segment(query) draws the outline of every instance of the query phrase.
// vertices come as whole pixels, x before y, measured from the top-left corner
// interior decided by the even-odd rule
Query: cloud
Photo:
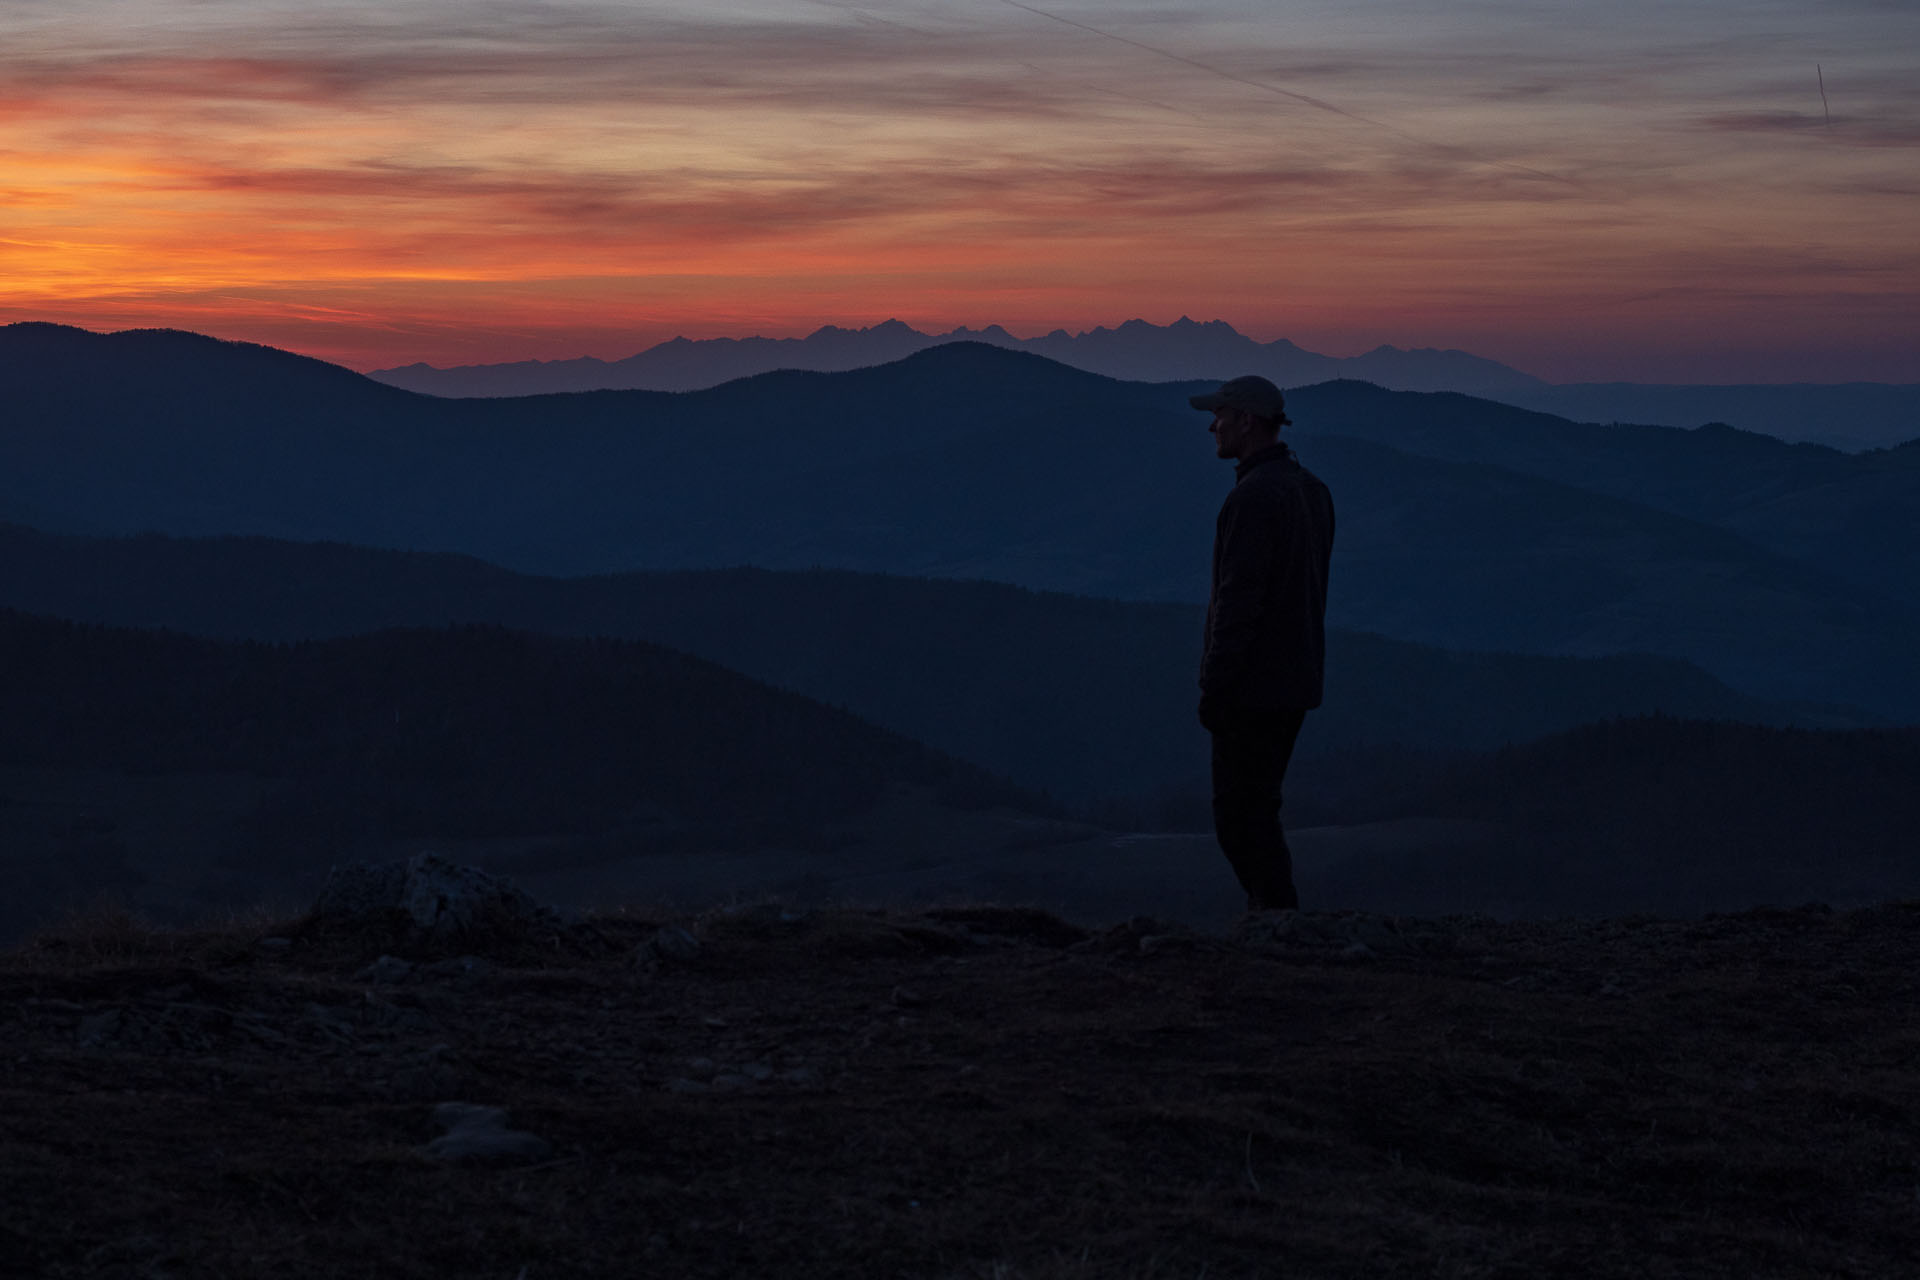
[[[704,6],[655,0],[338,0],[0,0],[0,117],[6,124],[0,298],[192,293],[199,307],[271,282],[290,307],[345,280],[530,282],[515,307],[585,306],[570,280],[734,282],[710,314],[763,315],[803,303],[765,282],[783,278],[895,280],[915,298],[1155,298],[1179,314],[1187,281],[1230,280],[1235,297],[1291,296],[1331,308],[1532,311],[1573,298],[1648,299],[1675,279],[1718,278],[1758,296],[1829,275],[1911,290],[1917,269],[1900,226],[1920,105],[1910,65],[1920,26],[1911,7],[1845,0],[1818,8],[1791,0],[1632,1],[1588,11],[1554,0],[1292,0],[1283,10],[1251,0],[1035,0],[1025,8],[992,0],[740,0]],[[1804,244],[1831,245],[1826,265],[1793,266]],[[1823,63],[1834,122],[1820,116],[1814,61]],[[854,294],[822,282],[807,306]],[[372,293],[326,314],[379,310]]]
[[[1846,115],[1825,116],[1806,112],[1743,112],[1705,116],[1700,121],[1701,127],[1711,131],[1741,134],[1807,136],[1846,146],[1911,148],[1920,146],[1920,121],[1906,121]]]

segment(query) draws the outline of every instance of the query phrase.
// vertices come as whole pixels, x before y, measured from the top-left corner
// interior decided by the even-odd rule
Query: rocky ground
[[[763,903],[691,916],[632,911],[432,938],[413,929],[308,917],[170,934],[110,915],[70,924],[0,957],[0,1276],[14,1277],[723,1277],[1911,1276],[1920,1255],[1920,905],[1548,924],[1288,912],[1250,918],[1225,939],[1146,919],[1089,931],[1034,910],[983,905],[924,910],[794,909]]]

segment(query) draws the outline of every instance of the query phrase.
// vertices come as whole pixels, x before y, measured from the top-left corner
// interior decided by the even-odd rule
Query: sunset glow
[[[168,325],[285,346],[358,367],[629,354],[671,335],[785,334],[898,317],[925,329],[998,323],[1022,334],[1189,314],[1338,355],[1385,343],[1463,347],[1555,380],[1920,380],[1920,9],[1877,3],[1486,3],[1010,3],[515,4],[404,0],[384,5],[0,0],[0,320],[55,320],[100,329]]]

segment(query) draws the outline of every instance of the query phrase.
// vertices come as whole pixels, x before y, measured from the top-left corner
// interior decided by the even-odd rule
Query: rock
[[[965,905],[926,910],[923,915],[934,921],[962,926],[969,932],[969,940],[976,945],[1013,946],[1026,942],[1057,948],[1064,948],[1088,939],[1089,932],[1039,908],[986,905]]]
[[[482,933],[507,925],[560,927],[560,918],[519,889],[492,875],[424,852],[406,860],[377,864],[353,864],[334,867],[313,909],[314,919],[330,923],[353,924],[384,922],[398,912],[419,932],[438,940]]]
[[[1238,923],[1233,936],[1241,944],[1335,954],[1358,958],[1408,954],[1432,943],[1432,937],[1409,935],[1394,917],[1354,911],[1315,913],[1293,910],[1252,912]]]
[[[1067,951],[1075,953],[1140,954],[1142,940],[1149,937],[1169,935],[1179,931],[1179,927],[1143,914],[1111,926],[1101,933],[1090,936],[1068,947]]]
[[[494,966],[480,956],[465,955],[433,963],[424,967],[423,972],[433,976],[463,978],[483,976],[493,971]]]
[[[723,907],[712,922],[723,929],[752,935],[767,936],[781,932],[792,932],[805,927],[814,913],[790,909],[777,902],[764,901]]]
[[[332,921],[356,921],[399,908],[404,893],[408,861],[391,861],[377,864],[351,864],[332,868],[313,909],[316,918]]]
[[[270,936],[258,939],[255,945],[260,949],[271,954],[284,953],[290,950],[293,944],[291,938],[280,936]]]
[[[1363,945],[1373,952],[1390,953],[1410,950],[1409,943],[1390,918],[1377,916],[1363,916],[1354,922],[1351,936],[1355,945]]]
[[[643,965],[662,962],[687,962],[697,957],[701,950],[701,943],[689,931],[675,926],[665,926],[658,930],[652,939],[642,945],[636,957],[637,961]]]
[[[410,962],[390,955],[382,955],[354,975],[354,981],[389,984],[400,983],[411,974],[413,966]]]
[[[736,1072],[724,1072],[714,1076],[709,1083],[709,1088],[715,1092],[729,1092],[738,1091],[749,1087],[755,1082],[746,1075]]]
[[[446,1161],[503,1159],[540,1160],[552,1155],[551,1145],[534,1134],[506,1127],[507,1114],[505,1109],[457,1102],[442,1102],[434,1108],[433,1117],[448,1132],[419,1150],[429,1158]]]
[[[94,1047],[99,1046],[114,1038],[119,1031],[123,1021],[123,1012],[117,1008],[81,1018],[76,1029],[76,1043],[83,1047]]]

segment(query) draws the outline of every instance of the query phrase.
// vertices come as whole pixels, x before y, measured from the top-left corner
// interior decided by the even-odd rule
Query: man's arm
[[[1269,503],[1229,502],[1222,509],[1217,527],[1219,567],[1212,615],[1200,681],[1204,721],[1207,708],[1230,704],[1236,692],[1247,683],[1257,657],[1255,642],[1261,615],[1267,599],[1279,538],[1279,522]]]

